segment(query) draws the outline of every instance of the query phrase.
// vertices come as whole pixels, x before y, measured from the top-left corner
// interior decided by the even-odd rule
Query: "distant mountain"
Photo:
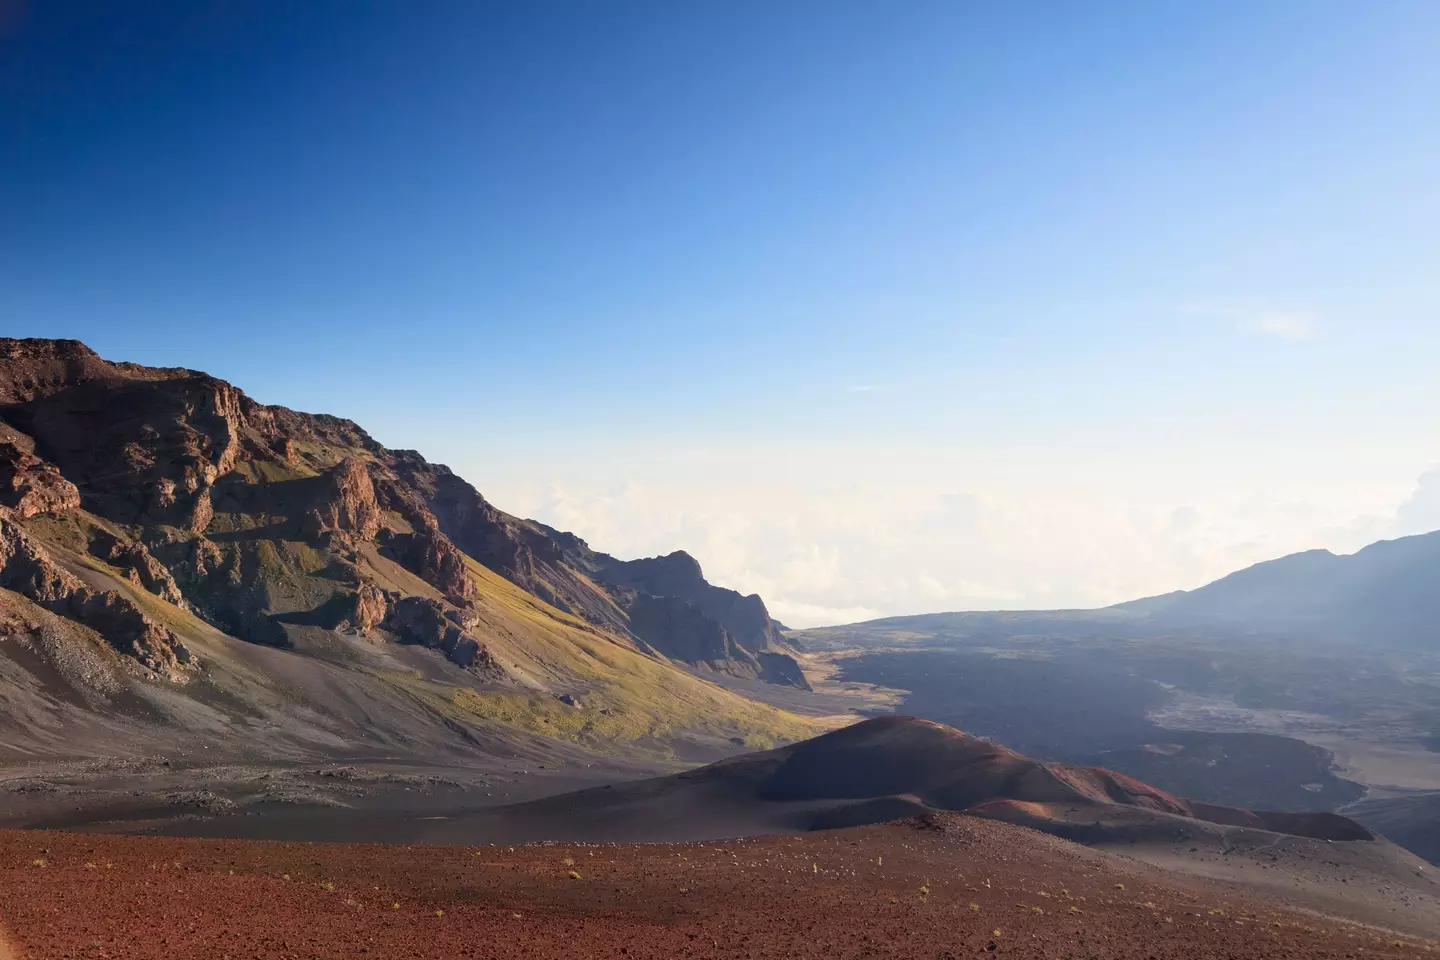
[[[1155,635],[1156,630],[1231,636],[1257,634],[1280,635],[1299,639],[1383,647],[1440,649],[1440,531],[1376,543],[1347,556],[1315,549],[1255,564],[1194,590],[1180,590],[1097,609],[953,612],[892,617],[861,623],[795,631],[791,641],[809,649],[839,649],[902,642],[917,632],[973,642],[1027,635],[1140,638]]]
[[[657,743],[684,734],[722,745],[804,735],[815,726],[698,679],[676,664],[801,687],[808,684],[760,599],[710,585],[687,553],[627,563],[593,550],[578,537],[495,509],[471,484],[413,451],[386,449],[351,421],[260,404],[226,382],[195,371],[108,362],[77,341],[0,339],[0,704],[15,741],[78,722],[78,712],[186,716],[197,725],[256,723],[318,742],[361,734],[413,745],[515,730],[579,743]],[[234,643],[292,653],[278,660]]]
[[[1440,646],[1440,533],[1436,532],[1374,543],[1351,555],[1337,555],[1325,550],[1311,550],[1254,565],[1199,588],[1117,605],[1113,610],[1124,610],[1169,623],[1181,624],[1224,623],[1256,630],[1281,632],[1385,646]]]

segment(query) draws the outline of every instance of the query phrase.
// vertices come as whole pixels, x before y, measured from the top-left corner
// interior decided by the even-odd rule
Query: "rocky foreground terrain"
[[[1187,801],[1108,770],[1042,762],[939,724],[897,716],[862,722],[797,744],[729,759],[699,769],[515,802],[478,800],[503,784],[428,784],[416,772],[394,780],[420,790],[392,809],[272,810],[249,816],[221,808],[189,816],[119,809],[82,824],[88,835],[43,831],[8,835],[16,849],[40,851],[11,858],[10,883],[52,882],[54,890],[113,884],[100,907],[68,914],[66,893],[48,907],[56,932],[28,943],[39,957],[117,924],[136,939],[98,938],[110,956],[142,955],[156,928],[170,929],[163,946],[202,955],[217,924],[230,936],[248,929],[244,956],[357,956],[376,948],[385,956],[561,956],[567,937],[585,936],[587,955],[712,956],[916,956],[992,952],[1042,956],[1353,956],[1380,948],[1424,952],[1440,926],[1440,884],[1423,861],[1343,816],[1258,812]],[[263,927],[191,897],[181,886],[210,884],[218,882],[267,919]],[[0,912],[28,930],[48,914],[39,901],[32,914]],[[115,833],[166,833],[170,837],[120,838]],[[359,839],[388,841],[390,847],[354,846]],[[845,938],[849,923],[872,939]],[[179,837],[245,839],[178,843]],[[326,843],[275,843],[285,837]]]
[[[883,826],[715,843],[639,845],[575,844],[471,848],[272,843],[0,832],[0,915],[16,951],[30,960],[73,958],[212,960],[304,958],[664,958],[953,958],[979,956],[1227,960],[1234,958],[1417,958],[1434,955],[1435,941],[1378,926],[1320,917],[1276,895],[1260,900],[1250,886],[1178,875],[1132,859],[1101,853],[1008,824],[954,815],[935,815]]]

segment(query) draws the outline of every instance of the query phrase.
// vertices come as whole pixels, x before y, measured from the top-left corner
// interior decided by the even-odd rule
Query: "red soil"
[[[1373,930],[1240,900],[1214,887],[998,822],[945,814],[920,821],[806,835],[687,845],[548,845],[474,848],[273,843],[0,831],[0,918],[25,958],[205,958],[486,958],[875,957],[1315,958],[1424,956],[1427,946]]]

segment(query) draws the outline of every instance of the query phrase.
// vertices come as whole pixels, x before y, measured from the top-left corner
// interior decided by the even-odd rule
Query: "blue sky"
[[[263,401],[352,416],[383,440],[452,464],[503,507],[561,524],[622,555],[689,547],[715,578],[760,591],[796,623],[960,607],[1090,604],[1194,584],[1250,561],[1315,544],[1343,549],[1432,522],[1417,502],[1440,442],[1440,6],[1429,2],[1095,3],[247,3],[49,4],[0,2],[0,333],[82,338],[108,357],[200,368],[232,380]]]

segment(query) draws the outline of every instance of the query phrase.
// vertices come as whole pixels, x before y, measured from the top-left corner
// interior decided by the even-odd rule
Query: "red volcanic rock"
[[[463,553],[444,532],[438,519],[426,505],[419,492],[392,472],[381,476],[376,492],[383,507],[399,513],[415,529],[413,534],[389,535],[389,543],[399,561],[419,577],[438,589],[454,604],[463,605],[476,595],[477,590],[467,571]]]
[[[119,523],[165,523],[196,532],[204,530],[214,515],[209,489],[235,466],[250,409],[259,407],[225,382],[189,371],[156,369],[104,362],[81,345],[60,341],[10,341],[0,341],[0,405],[9,424],[42,442],[47,456],[79,489],[89,508]]]
[[[14,443],[0,441],[0,505],[11,507],[23,518],[44,514],[58,514],[80,508],[79,490],[62,475],[57,467],[22,449]]]
[[[336,533],[359,542],[371,541],[378,533],[381,522],[381,511],[376,499],[375,489],[364,461],[354,456],[344,460],[325,476],[325,489],[321,504],[306,514],[306,536],[316,537],[329,533]]]

